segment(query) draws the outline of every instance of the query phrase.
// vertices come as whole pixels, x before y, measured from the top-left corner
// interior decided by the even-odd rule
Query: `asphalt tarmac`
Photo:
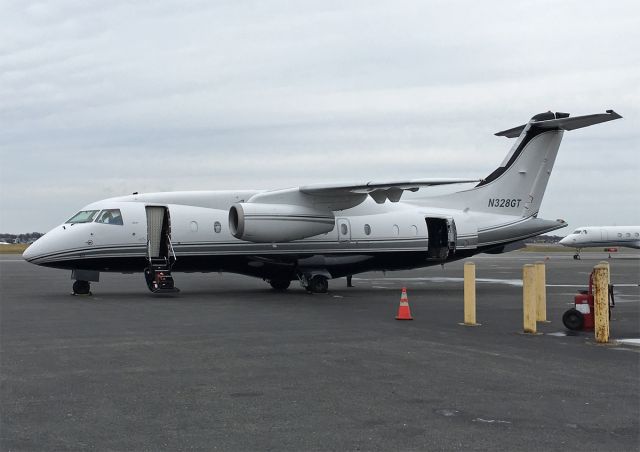
[[[569,253],[552,253],[547,261],[548,324],[538,324],[539,335],[522,334],[522,265],[544,259],[544,255],[516,252],[498,256],[477,255],[477,328],[458,325],[463,319],[463,262],[405,272],[354,275],[354,288],[347,288],[345,279],[330,281],[330,293],[309,295],[296,283],[285,293],[275,293],[261,280],[229,274],[175,274],[176,284],[182,291],[178,297],[157,297],[148,292],[142,275],[103,274],[91,297],[72,297],[69,272],[33,266],[12,255],[0,256],[1,451],[79,450],[277,450],[511,450],[637,451],[640,443],[640,347],[632,343],[640,337],[640,255],[629,252],[610,259],[617,303],[612,316],[610,345],[596,345],[591,331],[567,335],[560,318],[578,290],[586,288],[589,270],[607,255],[592,253],[575,262]],[[407,288],[413,321],[395,321],[402,286]]]

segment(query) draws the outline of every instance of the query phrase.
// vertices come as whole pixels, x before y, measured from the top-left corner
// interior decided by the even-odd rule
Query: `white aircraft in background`
[[[640,249],[640,226],[589,226],[577,228],[574,232],[562,239],[559,243],[567,247],[572,247],[577,249],[573,259],[580,259],[580,252],[582,248],[589,247],[627,247]]]
[[[91,281],[98,281],[100,272],[143,272],[151,292],[175,292],[172,272],[231,272],[263,278],[278,290],[284,290],[297,278],[310,292],[327,292],[328,279],[369,271],[395,270],[438,265],[486,252],[501,253],[508,244],[567,226],[563,220],[538,219],[538,212],[564,132],[620,118],[613,110],[604,113],[570,118],[568,113],[543,113],[535,115],[528,123],[496,134],[517,139],[500,166],[483,180],[429,179],[348,184],[311,185],[272,191],[212,191],[133,194],[99,201],[89,205],[35,242],[22,255],[33,264],[72,270],[74,294],[89,294]],[[471,182],[476,185],[452,193],[428,196],[418,194],[402,197],[405,192],[415,192],[423,187]]]

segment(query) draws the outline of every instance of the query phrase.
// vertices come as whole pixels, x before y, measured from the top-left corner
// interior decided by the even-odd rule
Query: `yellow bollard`
[[[544,262],[535,262],[536,276],[536,320],[539,322],[547,322],[546,295],[546,271]]]
[[[464,266],[464,325],[469,326],[479,326],[476,322],[476,295],[475,264],[471,262],[467,262]]]
[[[609,294],[608,285],[609,277],[608,266],[601,264],[594,266],[593,288],[594,292],[595,340],[599,343],[609,343]]]
[[[536,270],[534,264],[527,264],[523,266],[523,309],[524,331],[525,333],[536,334]]]
[[[607,282],[608,284],[608,288],[612,287],[611,286],[611,269],[609,261],[600,261],[599,264],[605,265],[607,268],[607,272],[608,278]]]

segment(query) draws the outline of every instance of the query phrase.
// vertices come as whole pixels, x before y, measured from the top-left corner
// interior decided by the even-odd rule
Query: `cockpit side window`
[[[96,216],[99,211],[97,210],[88,210],[84,211],[80,211],[68,220],[66,222],[67,224],[72,223],[70,224],[79,223],[85,223],[92,222]]]
[[[580,234],[581,232],[581,230],[577,229],[579,230],[576,230],[572,233],[575,234]]]
[[[119,209],[106,209],[102,210],[100,214],[96,220],[96,223],[110,224],[117,225],[123,225],[123,221],[121,213]]]

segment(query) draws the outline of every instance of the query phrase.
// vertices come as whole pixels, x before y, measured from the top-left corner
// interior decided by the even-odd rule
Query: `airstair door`
[[[145,271],[145,279],[150,290],[155,293],[177,292],[178,290],[174,285],[171,269],[176,260],[175,254],[172,247],[170,234],[171,234],[169,210],[166,206],[146,206],[147,230],[147,254],[148,265]]]
[[[146,206],[147,228],[148,250],[148,258],[153,258],[166,257],[161,255],[162,242],[165,219],[166,207],[162,206]]]

